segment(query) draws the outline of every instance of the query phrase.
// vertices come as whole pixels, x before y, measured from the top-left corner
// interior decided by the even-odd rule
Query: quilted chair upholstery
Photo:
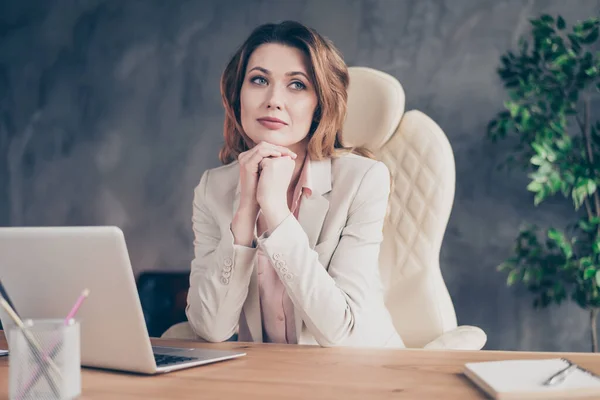
[[[363,67],[351,67],[347,118],[345,123],[343,137],[345,146],[365,146],[387,165],[391,174],[392,186],[380,258],[380,271],[386,294],[386,304],[392,315],[395,326],[407,346],[414,348],[439,348],[473,350],[480,350],[488,338],[480,328],[470,326],[458,327],[454,307],[441,273],[439,261],[440,249],[453,203],[455,186],[455,163],[450,143],[441,128],[428,116],[417,110],[405,112],[405,94],[401,85],[394,77],[380,71]]]

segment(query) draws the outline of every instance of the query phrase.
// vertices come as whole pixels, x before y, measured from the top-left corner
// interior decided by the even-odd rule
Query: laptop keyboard
[[[157,366],[158,367],[175,364],[178,364],[183,362],[196,360],[198,358],[191,357],[177,356],[161,354],[154,354],[155,361]]]

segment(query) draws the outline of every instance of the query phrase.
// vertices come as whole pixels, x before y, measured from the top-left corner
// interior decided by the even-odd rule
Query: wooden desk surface
[[[487,398],[460,373],[465,362],[508,359],[526,359],[560,357],[567,357],[596,373],[600,373],[600,354],[576,353],[543,353],[484,351],[474,352],[460,351],[390,350],[380,349],[376,350],[266,344],[234,343],[210,344],[153,339],[153,344],[172,345],[183,344],[190,347],[203,347],[227,349],[244,349],[247,355],[239,359],[184,370],[156,376],[143,376],[83,368],[83,399],[240,399],[374,399],[480,399]],[[0,399],[8,399],[8,357],[0,357]],[[0,348],[7,348],[4,336],[0,330]]]

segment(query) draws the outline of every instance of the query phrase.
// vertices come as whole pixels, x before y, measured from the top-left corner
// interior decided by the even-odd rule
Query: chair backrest
[[[366,67],[349,67],[350,79],[348,106],[348,115],[344,125],[343,138],[345,145],[366,147],[375,153],[376,157],[387,165],[391,173],[392,187],[380,258],[380,271],[386,294],[386,304],[391,313],[396,328],[408,347],[421,347],[447,331],[456,328],[457,322],[454,308],[440,270],[439,257],[442,242],[454,200],[455,180],[455,163],[450,143],[441,128],[430,118],[420,111],[414,110],[405,113],[405,96],[401,84],[391,75]]]

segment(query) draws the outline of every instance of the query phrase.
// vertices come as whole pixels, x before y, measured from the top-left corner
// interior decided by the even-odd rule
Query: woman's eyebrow
[[[310,80],[307,75],[303,72],[299,71],[294,71],[286,73],[287,76],[292,76],[299,75],[304,76],[307,80],[311,81]]]
[[[256,66],[249,70],[248,72],[252,72],[254,70],[258,70],[264,73],[265,74],[269,75],[270,73],[270,71],[266,69],[259,66]]]
[[[269,70],[259,66],[255,66],[247,72],[252,72],[253,70],[257,70],[267,75],[270,75],[271,73]],[[306,79],[310,81],[308,77],[304,72],[300,71],[292,71],[285,74],[287,76],[293,76],[300,75],[305,77]]]

